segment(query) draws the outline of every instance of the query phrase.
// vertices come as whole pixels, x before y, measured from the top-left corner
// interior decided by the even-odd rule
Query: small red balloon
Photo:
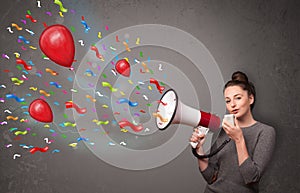
[[[51,60],[59,65],[66,67],[71,67],[72,64],[74,60],[75,51],[75,47],[73,37],[71,33],[66,27],[62,25],[57,24],[48,27],[43,31],[40,37],[39,42],[40,47],[43,53]]]
[[[124,76],[129,77],[130,75],[130,64],[126,61],[128,60],[122,59],[120,60],[118,60],[115,67],[117,72]]]
[[[36,100],[32,101],[29,107],[29,113],[31,117],[40,122],[43,122],[48,123],[53,121],[53,114],[51,108],[47,102],[41,99],[34,99]]]

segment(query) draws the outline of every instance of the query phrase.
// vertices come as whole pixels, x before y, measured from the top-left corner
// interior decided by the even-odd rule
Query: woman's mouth
[[[232,114],[237,114],[238,113],[238,109],[236,109],[232,111]]]

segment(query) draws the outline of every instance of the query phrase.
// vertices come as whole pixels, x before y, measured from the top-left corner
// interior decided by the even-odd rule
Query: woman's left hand
[[[235,123],[235,125],[231,125],[228,121],[224,120],[223,119],[222,126],[223,128],[226,133],[231,139],[235,141],[238,141],[244,138],[243,133],[241,129],[238,124],[238,122],[235,117],[234,121]]]

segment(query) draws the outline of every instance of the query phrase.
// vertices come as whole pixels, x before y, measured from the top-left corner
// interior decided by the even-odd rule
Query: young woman
[[[222,125],[222,129],[216,141],[210,150],[212,151],[221,145],[226,140],[231,139],[229,143],[219,152],[211,158],[198,159],[199,170],[208,184],[205,189],[205,193],[250,193],[259,192],[258,188],[259,182],[269,162],[275,146],[275,132],[274,128],[255,120],[252,114],[252,110],[255,103],[255,88],[252,83],[248,81],[247,75],[240,71],[232,73],[232,79],[225,84],[224,89],[224,95],[227,111],[231,114],[235,114],[235,125],[231,125],[228,121],[223,120]],[[204,154],[202,146],[205,139],[205,134],[199,135],[197,129],[195,129],[190,139],[191,142],[199,142],[196,148],[199,155]]]

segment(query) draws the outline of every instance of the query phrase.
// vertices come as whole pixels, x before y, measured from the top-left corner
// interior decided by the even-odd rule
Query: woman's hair
[[[255,87],[254,87],[253,83],[248,81],[248,78],[246,74],[242,72],[238,71],[237,71],[232,74],[231,80],[228,81],[225,85],[223,91],[224,92],[227,87],[232,86],[240,86],[242,89],[247,91],[248,92],[248,96],[253,95],[254,99],[254,100],[250,107],[251,107],[251,111],[253,108],[255,103],[256,97]]]

